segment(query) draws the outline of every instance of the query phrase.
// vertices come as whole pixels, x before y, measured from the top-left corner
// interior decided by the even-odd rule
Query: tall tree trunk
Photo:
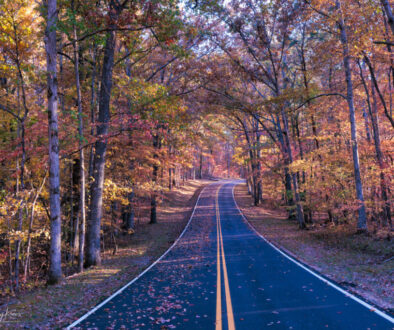
[[[296,213],[294,207],[295,206],[293,193],[292,190],[292,178],[290,174],[289,167],[290,162],[289,161],[289,157],[286,156],[286,149],[287,149],[284,136],[280,122],[279,115],[276,116],[276,121],[275,125],[277,137],[280,144],[281,151],[284,156],[284,174],[285,196],[287,205],[289,208],[289,213],[288,218],[292,220],[296,219]]]
[[[80,179],[79,206],[79,227],[78,229],[76,224],[75,236],[79,231],[79,241],[78,264],[78,268],[79,272],[83,272],[84,253],[86,220],[85,197],[86,186],[85,173],[84,141],[83,122],[83,113],[80,81],[79,66],[79,46],[76,25],[74,22],[73,27],[73,36],[74,40],[73,44],[74,52],[74,65],[77,96],[78,112],[78,134],[79,158],[79,175]],[[74,11],[74,1],[72,1],[72,8]]]
[[[340,13],[340,17],[338,21],[338,25],[340,32],[340,37],[343,49],[343,63],[345,71],[347,91],[347,99],[349,111],[349,117],[351,128],[351,139],[355,182],[356,190],[356,197],[360,204],[358,211],[358,219],[357,228],[359,232],[367,231],[367,223],[365,206],[363,193],[363,189],[360,170],[358,148],[357,133],[356,135],[357,130],[355,114],[354,100],[353,89],[352,76],[350,64],[350,59],[346,27],[343,18],[340,1],[337,0],[337,7]]]
[[[256,155],[253,151],[254,147],[253,149],[252,140],[250,134],[249,134],[247,125],[243,119],[237,117],[237,119],[240,123],[242,127],[247,141],[249,157],[250,157],[251,173],[251,185],[252,187],[251,192],[255,206],[257,206],[259,203],[258,187],[257,180],[256,171],[257,173],[256,164]]]
[[[47,24],[45,34],[45,44],[47,60],[47,76],[48,110],[49,146],[49,185],[50,199],[49,203],[50,221],[50,232],[51,236],[50,249],[50,264],[48,278],[48,283],[53,284],[57,283],[62,279],[61,258],[61,217],[60,194],[59,156],[58,121],[58,111],[57,107],[58,103],[57,86],[58,88],[56,63],[57,61],[56,38],[57,18],[57,0],[47,0]]]
[[[91,136],[95,136],[95,132],[96,110],[97,105],[96,94],[96,78],[98,74],[97,71],[97,48],[94,42],[92,53],[93,66],[91,76],[91,86],[90,109],[90,120],[91,128],[90,132]],[[88,172],[88,178],[89,182],[93,174],[94,149],[93,144],[90,149],[89,159]],[[89,201],[91,196],[88,194],[87,199]]]
[[[112,74],[114,62],[115,42],[115,30],[116,26],[112,23],[109,27],[111,31],[107,32],[106,38],[99,99],[99,110],[97,126],[97,133],[98,139],[95,144],[95,151],[93,163],[93,181],[90,194],[91,198],[90,204],[87,243],[86,264],[87,267],[101,264],[100,247],[100,235],[102,211],[103,186],[104,182],[105,158],[107,146],[107,138],[110,115],[110,100],[112,85]],[[109,11],[112,21],[115,21],[119,13],[111,0]]]
[[[20,169],[19,180],[19,184],[17,181],[17,194],[20,190],[23,194],[25,188],[24,181],[24,170],[26,157],[25,142],[25,116],[18,124],[17,134],[18,138],[21,138],[21,144],[20,144],[22,151]],[[15,290],[18,291],[19,289],[19,277],[20,253],[22,241],[19,238],[15,243],[15,255],[14,270]],[[18,225],[17,230],[21,233],[23,225],[24,199],[23,195],[20,199],[18,214]],[[18,116],[20,111],[20,102],[19,83],[17,90],[18,98]],[[21,79],[21,83],[23,84],[23,79]],[[17,164],[17,168],[19,167]]]
[[[371,84],[372,98],[372,110],[371,119],[374,135],[373,133],[376,156],[379,166],[380,172],[380,176],[381,196],[384,203],[383,210],[383,221],[385,225],[389,224],[391,228],[391,213],[390,202],[388,199],[386,181],[384,173],[384,165],[383,154],[381,148],[380,134],[379,123],[379,118],[377,108],[377,101],[376,96],[375,89],[373,84]]]
[[[79,219],[80,197],[80,160],[76,157],[71,165],[71,200],[70,205],[71,209],[70,220],[70,226],[69,233],[71,253],[70,255],[72,263],[74,263],[74,258],[78,244],[78,230],[80,218]]]
[[[384,222],[388,222],[391,228],[391,212],[390,203],[388,199],[388,190],[386,184],[386,180],[384,174],[384,167],[383,154],[381,150],[380,134],[378,113],[377,110],[377,102],[375,88],[371,78],[372,105],[371,103],[370,96],[367,84],[365,80],[362,67],[359,61],[358,63],[360,71],[360,76],[363,84],[367,99],[368,108],[371,120],[373,136],[374,143],[376,156],[379,165],[380,171],[380,178],[381,190],[382,198],[384,202],[383,212],[384,218]]]
[[[14,24],[14,37],[16,48],[16,63],[18,74],[18,85],[17,89],[18,105],[18,136],[21,140],[20,144],[22,153],[21,151],[20,178],[20,189],[22,192],[25,190],[24,175],[26,159],[26,149],[25,128],[25,124],[29,111],[27,104],[24,77],[22,73],[22,68],[20,60],[20,54],[17,34],[16,27]],[[22,241],[21,240],[17,240],[15,244],[16,244],[15,262],[15,289],[18,290],[19,288],[19,267],[20,261],[19,259]],[[24,204],[23,197],[22,195],[20,207],[18,214],[19,219],[18,224],[18,231],[22,231],[23,223],[23,211],[25,207]],[[20,99],[22,99],[23,110],[23,116],[20,116]],[[22,95],[20,95],[20,90],[22,91]]]

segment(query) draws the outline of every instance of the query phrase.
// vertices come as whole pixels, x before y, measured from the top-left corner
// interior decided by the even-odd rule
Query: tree
[[[57,81],[57,56],[56,37],[57,15],[57,0],[48,0],[46,6],[47,8],[45,38],[45,47],[47,58],[47,86],[48,118],[49,140],[49,166],[50,218],[51,226],[50,230],[51,236],[50,259],[50,266],[48,276],[48,283],[53,284],[57,283],[62,279],[61,258],[61,218],[60,195],[59,147],[58,128],[58,115],[57,108],[58,104]]]

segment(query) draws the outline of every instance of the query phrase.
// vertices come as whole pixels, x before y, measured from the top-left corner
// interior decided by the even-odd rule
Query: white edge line
[[[211,185],[210,184],[202,189],[194,206],[193,211],[190,217],[188,222],[180,235],[170,248],[147,268],[136,277],[121,288],[109,297],[88,312],[68,326],[67,326],[66,330],[72,329],[73,328],[88,317],[123,291],[135,282],[152,268],[164,258],[175,246],[183,236],[190,224],[193,217],[201,196],[204,191],[207,187]]]
[[[394,324],[394,318],[393,318],[382,311],[373,306],[357,297],[316,273],[296,260],[280,249],[273,244],[254,228],[246,218],[241,210],[238,205],[235,198],[234,193],[235,188],[238,184],[233,185],[232,193],[234,202],[239,212],[243,219],[255,233],[274,249],[288,259],[300,267],[308,272],[328,285],[332,287],[345,295],[345,296],[350,298],[377,314],[383,318]]]

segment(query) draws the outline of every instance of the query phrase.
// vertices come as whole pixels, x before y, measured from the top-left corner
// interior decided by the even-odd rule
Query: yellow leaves
[[[19,241],[26,242],[28,238],[28,230],[21,231],[15,230],[11,230],[11,231],[7,233],[7,238],[11,244],[16,243],[14,242]],[[32,239],[37,238],[43,235],[46,239],[50,239],[50,234],[49,230],[45,229],[40,229],[30,233],[31,240]]]
[[[8,55],[14,58],[17,56],[24,56],[26,52],[31,52],[31,45],[38,40],[32,32],[37,29],[42,20],[37,10],[36,12],[34,2],[26,1],[13,1],[7,0],[2,3],[2,7],[0,9],[0,46],[4,50],[8,52]]]
[[[122,185],[118,184],[110,179],[106,179],[104,183],[104,199],[108,201],[117,201],[126,206],[126,205],[130,204],[127,198],[127,194],[131,193],[133,189],[128,185]]]
[[[307,171],[312,167],[319,164],[320,163],[309,160],[303,160],[299,159],[290,164],[289,168],[292,173]]]

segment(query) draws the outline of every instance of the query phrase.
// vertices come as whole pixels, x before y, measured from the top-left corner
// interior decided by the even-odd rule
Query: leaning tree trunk
[[[59,282],[62,278],[61,259],[61,217],[60,194],[59,157],[58,121],[57,104],[58,106],[57,83],[57,71],[56,62],[57,58],[56,41],[57,9],[57,0],[47,0],[48,9],[47,16],[47,25],[45,33],[45,46],[47,58],[47,77],[48,111],[49,147],[49,185],[50,199],[49,203],[50,221],[50,232],[51,236],[50,249],[50,263],[48,281],[49,284],[54,284]]]
[[[377,108],[377,101],[374,87],[373,83],[371,87],[372,95],[372,101],[373,101],[371,110],[371,118],[373,130],[374,134],[373,133],[376,156],[379,165],[380,171],[381,196],[384,203],[383,210],[383,220],[386,226],[388,223],[391,229],[391,225],[392,227],[391,218],[391,213],[390,202],[388,197],[385,174],[384,173],[385,166],[384,165],[383,155],[381,147],[380,136],[379,122],[379,118]]]
[[[87,242],[86,265],[87,267],[101,264],[100,247],[100,235],[102,211],[103,188],[104,180],[105,158],[107,146],[107,138],[110,115],[110,98],[112,86],[112,74],[114,62],[115,42],[115,26],[110,26],[111,30],[107,34],[105,47],[101,81],[101,85],[99,99],[99,110],[97,126],[97,133],[98,139],[95,144],[95,151],[93,163],[93,181],[90,194],[91,198],[90,205],[88,229]]]
[[[347,99],[349,111],[349,117],[351,128],[351,136],[353,160],[354,173],[356,190],[356,196],[360,204],[358,211],[358,218],[357,229],[361,232],[367,231],[366,213],[363,193],[363,189],[360,170],[357,135],[356,134],[356,125],[354,101],[352,77],[347,35],[346,26],[342,17],[342,14],[340,2],[337,0],[337,6],[340,12],[340,18],[338,22],[338,26],[340,31],[340,37],[343,48],[343,62],[345,71],[347,91]]]
[[[367,103],[371,121],[376,156],[380,169],[381,188],[382,198],[385,204],[383,210],[384,222],[388,223],[391,228],[391,212],[390,203],[388,197],[385,175],[384,174],[384,167],[383,154],[381,148],[380,136],[379,121],[377,109],[377,102],[375,88],[371,78],[372,105],[371,102],[368,87],[365,80],[362,67],[359,62],[360,75],[365,91],[367,98]]]
[[[390,4],[388,0],[381,0],[382,5],[387,16],[389,25],[390,25],[391,30],[394,35],[394,18]]]

